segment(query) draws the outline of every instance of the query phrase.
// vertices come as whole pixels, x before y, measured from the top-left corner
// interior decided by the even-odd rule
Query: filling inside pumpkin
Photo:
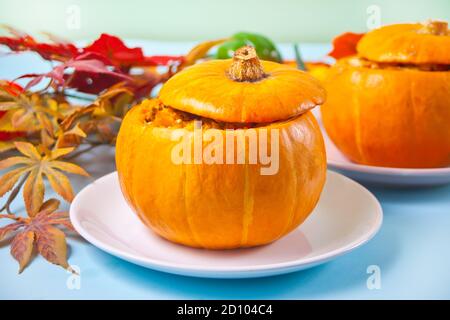
[[[194,129],[194,121],[201,121],[202,127],[204,129],[219,129],[223,130],[230,129],[241,129],[254,128],[269,125],[266,123],[235,123],[218,121],[193,114],[175,109],[169,106],[166,106],[162,104],[157,104],[144,108],[144,119],[148,125],[149,124],[155,127],[174,128]]]
[[[450,71],[450,64],[423,63],[423,64],[410,63],[398,62],[379,62],[371,60],[362,57],[356,56],[347,58],[345,62],[349,65],[355,67],[361,67],[373,69],[383,69],[406,70],[404,69],[423,71],[431,72],[435,71],[439,72],[446,71]],[[447,22],[441,21],[434,21],[430,20],[423,24],[421,28],[418,31],[419,34],[423,34],[435,36],[444,37],[450,36],[450,28],[449,30]]]
[[[436,71],[440,72],[445,71],[450,71],[450,65],[440,64],[412,64],[408,63],[378,62],[372,61],[361,57],[353,56],[355,57],[347,58],[345,62],[349,65],[353,67],[361,67],[373,69],[381,69],[406,70],[404,69],[412,70],[427,71],[429,72]]]

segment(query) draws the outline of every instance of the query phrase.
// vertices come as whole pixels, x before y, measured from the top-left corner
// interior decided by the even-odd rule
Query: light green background
[[[220,1],[210,0],[125,0],[0,0],[0,22],[11,25],[33,34],[44,30],[71,39],[93,38],[102,32],[106,32],[130,38],[142,38],[160,40],[200,40],[227,36],[236,31],[253,31],[263,33],[280,42],[320,42],[329,41],[335,35],[344,31],[366,31],[371,16],[366,11],[372,5],[378,6],[380,10],[381,24],[409,21],[422,21],[430,18],[450,20],[450,0],[339,0],[224,0]]]

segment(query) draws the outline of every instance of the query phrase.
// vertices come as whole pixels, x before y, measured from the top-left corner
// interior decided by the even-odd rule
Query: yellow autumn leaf
[[[224,42],[228,40],[227,38],[223,39],[220,39],[208,41],[203,42],[197,45],[189,51],[189,52],[185,57],[185,58],[184,62],[180,65],[180,70],[184,68],[194,64],[197,60],[205,57],[209,50],[215,46]]]
[[[12,116],[14,112],[15,111],[8,111],[0,117],[0,132],[15,132],[22,131],[18,128],[15,128],[12,124]]]
[[[23,190],[23,196],[27,212],[30,217],[34,217],[43,203],[45,188],[43,178],[46,177],[50,184],[51,188],[68,202],[72,201],[73,197],[73,191],[69,180],[63,172],[87,176],[89,175],[84,169],[72,163],[64,161],[58,159],[70,153],[75,148],[59,148],[49,151],[40,151],[29,142],[15,142],[16,149],[25,156],[11,157],[0,161],[0,169],[6,169],[15,166],[20,166],[5,173],[0,179],[0,196],[2,196],[16,185],[21,177],[24,177],[18,185],[20,190],[21,183],[24,183]]]

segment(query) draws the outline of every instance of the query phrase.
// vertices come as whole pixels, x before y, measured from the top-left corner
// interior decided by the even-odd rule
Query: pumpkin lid
[[[317,80],[310,75],[304,72],[291,67],[273,62],[259,60],[253,47],[247,46],[236,51],[233,59],[209,61],[189,67],[174,76],[165,83],[160,92],[160,100],[166,105],[187,112],[219,121],[244,123],[257,122],[270,122],[287,119],[305,112],[310,109],[323,103],[325,99],[325,91]]]
[[[369,32],[358,42],[357,49],[358,54],[366,59],[378,62],[406,63],[417,64],[450,64],[450,33],[447,22],[439,21],[429,21],[422,24],[418,23],[414,24],[397,24],[385,26]]]

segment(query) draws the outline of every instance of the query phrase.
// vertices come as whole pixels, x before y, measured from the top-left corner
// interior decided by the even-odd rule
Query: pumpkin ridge
[[[248,243],[248,237],[250,225],[252,221],[253,215],[254,205],[253,200],[254,202],[253,193],[250,189],[250,185],[251,183],[249,173],[249,165],[246,160],[244,167],[244,191],[243,195],[244,209],[242,220],[243,230],[242,232],[241,245],[245,247]]]
[[[365,154],[363,151],[362,143],[361,126],[361,107],[359,95],[357,92],[352,98],[353,98],[354,104],[354,111],[356,114],[354,119],[355,123],[355,134],[354,136],[355,140],[355,144],[359,154],[360,159],[364,164],[365,160]],[[356,86],[361,87],[361,81],[362,83],[361,79]]]
[[[147,128],[148,127],[143,127],[140,131],[138,135],[133,139],[132,140],[131,149],[132,147],[132,152],[129,153],[130,155],[128,159],[128,163],[126,167],[127,172],[127,176],[130,177],[127,181],[128,181],[128,187],[132,194],[133,192],[133,181],[135,181],[133,175],[134,177],[134,167],[135,162],[134,160],[136,156],[136,145],[141,139],[145,132]],[[137,205],[133,201],[134,197],[130,197],[130,201],[131,201],[133,206]]]
[[[189,236],[194,243],[198,246],[202,247],[202,246],[198,240],[196,235],[193,229],[192,222],[189,216],[189,212],[187,208],[187,195],[188,193],[186,192],[187,184],[186,169],[186,165],[182,163],[182,181],[183,189],[182,187],[183,200],[183,204],[184,210],[186,217],[186,222],[188,229],[190,233]]]
[[[135,196],[140,191],[135,189],[137,188],[135,181],[137,180],[136,177],[140,175],[135,173],[141,169],[137,168],[135,158],[136,160],[142,148],[139,145],[139,143],[146,139],[142,139],[148,129],[145,125],[136,137],[135,142],[138,146],[134,151],[131,159],[135,159],[134,160],[131,165],[127,166],[127,168],[129,171],[128,179],[130,183],[129,188],[132,200],[133,207],[137,208],[137,215],[141,221],[144,221],[145,216],[142,215],[141,210],[141,205]]]
[[[410,107],[409,109],[412,115],[412,124],[413,122],[412,129],[413,141],[419,145],[420,141],[419,140],[419,136],[417,132],[416,123],[418,123],[417,119],[416,118],[416,108],[414,96],[414,85],[415,79],[411,79],[409,85],[408,92],[409,90],[409,95]]]
[[[293,177],[294,182],[292,184],[294,187],[294,200],[292,204],[292,208],[290,216],[287,222],[285,227],[282,230],[282,231],[278,237],[279,238],[288,232],[288,231],[293,223],[297,205],[298,199],[297,192],[298,186],[297,169],[295,165],[293,165],[294,163],[294,155],[291,153],[289,153],[289,157],[290,161],[289,160],[291,170],[289,170],[291,173]],[[291,135],[289,131],[284,130],[282,131],[283,141],[287,144],[288,144],[287,148],[288,150],[292,148]]]

